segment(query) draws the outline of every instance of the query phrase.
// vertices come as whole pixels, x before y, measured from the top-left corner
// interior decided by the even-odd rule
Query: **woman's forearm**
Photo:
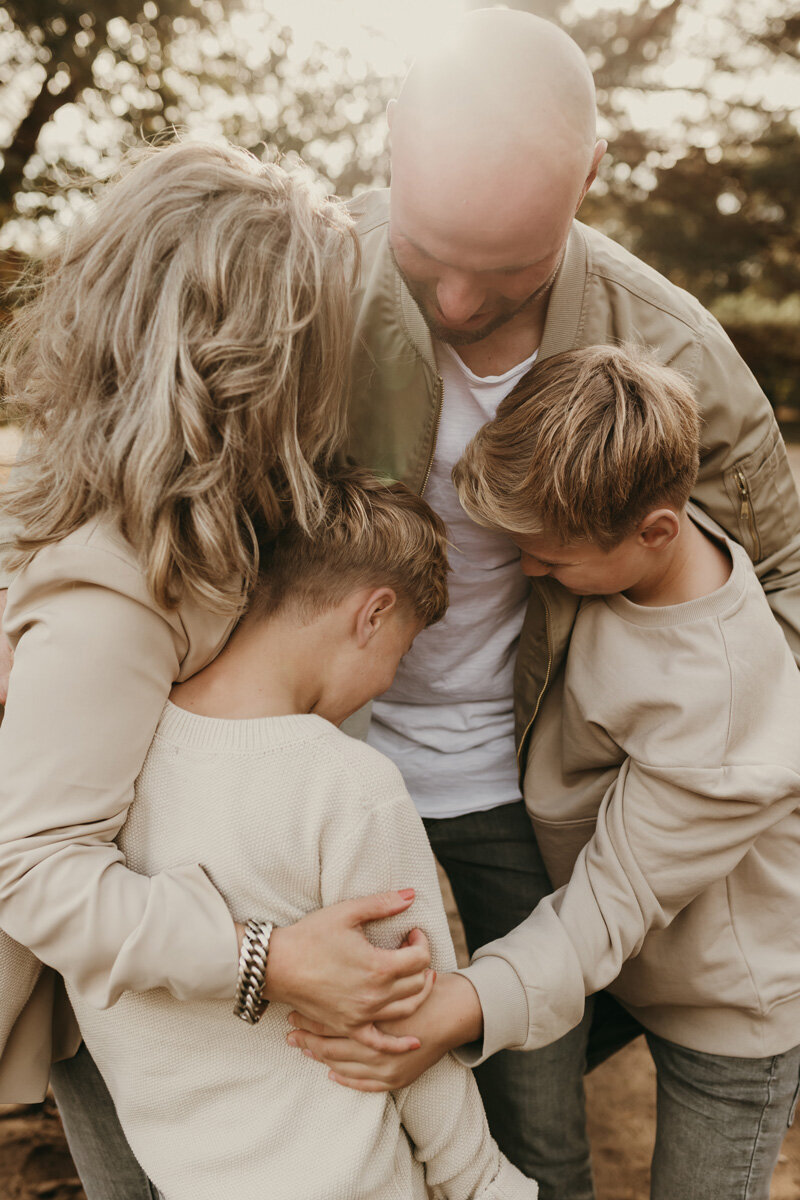
[[[114,839],[127,815],[133,788],[172,682],[179,670],[180,620],[171,623],[148,603],[136,568],[113,553],[60,544],[41,552],[16,580],[9,594],[5,626],[17,648],[0,740],[0,926],[44,962],[54,967],[99,1008],[112,1003],[123,991],[165,986],[178,997],[232,998],[236,984],[237,956],[235,926],[224,902],[199,864],[187,864],[149,879],[128,869]]]

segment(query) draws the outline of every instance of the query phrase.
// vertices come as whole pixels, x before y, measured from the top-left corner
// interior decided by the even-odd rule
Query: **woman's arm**
[[[161,613],[149,599],[140,574],[131,563],[100,548],[59,544],[41,552],[13,583],[5,624],[17,647],[8,708],[0,732],[0,927],[65,976],[97,1007],[112,1004],[122,991],[165,986],[178,997],[233,998],[238,964],[237,931],[224,902],[198,863],[148,878],[129,871],[114,839],[125,819],[138,775],[166,698],[187,651],[187,635],[178,614]],[[394,892],[319,912],[275,934],[270,960],[269,996],[303,1008],[342,1031],[358,1030],[388,1003],[398,1015],[414,1007],[429,957],[426,939],[418,933],[403,951],[379,951],[364,938],[360,924],[407,910],[414,899]]]
[[[18,576],[10,590],[4,625],[16,649],[0,743],[0,921],[5,931],[71,980],[99,1008],[113,1003],[123,990],[165,986],[178,996],[229,997],[234,992],[238,957],[234,925],[222,899],[199,864],[189,864],[149,879],[129,871],[114,841],[133,796],[133,786],[187,644],[178,615],[161,613],[147,598],[140,575],[132,564],[100,548],[59,544],[42,551]]]

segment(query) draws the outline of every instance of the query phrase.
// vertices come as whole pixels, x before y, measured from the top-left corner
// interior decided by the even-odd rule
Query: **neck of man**
[[[706,534],[684,512],[681,516],[681,527],[679,533],[665,549],[656,555],[652,569],[623,594],[635,604],[657,607],[674,605],[705,597],[724,585],[731,573],[731,561],[727,551],[720,543]]]
[[[523,309],[507,322],[482,339],[471,344],[452,347],[468,368],[479,377],[502,375],[532,355],[540,346],[544,331],[548,307],[552,288],[536,298],[530,306]]]
[[[317,623],[301,626],[289,616],[279,613],[271,618],[244,616],[220,654],[206,667],[188,680],[173,687],[170,698],[176,705],[198,715],[217,718],[240,719],[262,718],[312,712],[320,697],[325,653],[324,638],[320,638]]]

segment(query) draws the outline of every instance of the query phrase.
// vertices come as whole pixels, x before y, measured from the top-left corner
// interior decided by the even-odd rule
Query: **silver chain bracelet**
[[[240,953],[237,987],[233,1013],[249,1024],[257,1023],[270,1002],[264,998],[263,991],[265,984],[270,939],[274,927],[272,922],[261,922],[250,919],[247,923]]]

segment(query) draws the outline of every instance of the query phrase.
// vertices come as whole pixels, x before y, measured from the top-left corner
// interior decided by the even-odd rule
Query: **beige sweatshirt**
[[[411,1086],[394,1094],[361,1094],[330,1082],[325,1067],[285,1044],[288,1008],[274,1003],[254,1028],[232,1017],[230,1000],[178,1000],[165,989],[123,995],[112,1007],[99,1011],[78,988],[68,988],[83,1035],[109,1087],[127,1137],[140,1163],[169,1200],[417,1200],[425,1200],[425,1179],[436,1197],[533,1200],[538,1189],[501,1156],[490,1135],[472,1074],[449,1055]],[[434,968],[452,971],[455,960],[429,842],[398,771],[387,759],[313,714],[245,721],[203,718],[168,703],[136,786],[136,798],[118,841],[131,869],[150,875],[199,862],[238,919],[254,916],[287,925],[322,905],[402,886],[417,888],[413,911],[369,927],[368,936],[378,944],[395,947],[415,924],[430,936]]]
[[[467,974],[505,991],[506,1001],[485,1008],[485,1040],[479,1052],[460,1055],[471,1063],[503,1046],[537,1048],[562,1035],[582,1017],[585,996],[606,987],[653,1033],[699,1051],[745,1057],[771,1056],[800,1043],[800,676],[744,550],[728,540],[734,568],[726,584],[705,598],[669,607],[640,607],[620,595],[584,600],[575,625],[566,664],[537,718],[525,780],[525,798],[551,879],[563,886],[507,937],[479,950]]]

